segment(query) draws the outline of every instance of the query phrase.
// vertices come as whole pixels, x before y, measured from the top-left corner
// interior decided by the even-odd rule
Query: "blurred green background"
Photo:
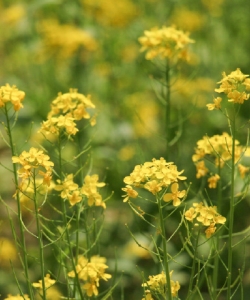
[[[138,40],[145,30],[158,26],[175,24],[178,29],[190,32],[190,37],[196,41],[191,47],[191,61],[178,72],[172,95],[172,104],[180,114],[184,121],[174,129],[180,136],[170,156],[180,170],[184,169],[194,193],[199,189],[201,182],[195,178],[195,168],[191,159],[197,141],[205,135],[219,134],[228,130],[227,121],[220,113],[207,111],[206,104],[211,102],[215,94],[216,82],[220,81],[222,71],[228,73],[239,67],[245,75],[250,73],[250,20],[249,16],[250,2],[243,0],[188,0],[184,1],[144,0],[121,0],[117,1],[97,0],[44,0],[22,1],[0,0],[0,85],[13,84],[26,93],[23,110],[19,112],[18,126],[13,129],[18,150],[22,151],[28,144],[36,146],[40,141],[36,133],[41,121],[45,119],[50,108],[50,102],[57,97],[58,92],[66,93],[71,88],[77,88],[80,93],[91,95],[97,109],[97,125],[86,132],[86,140],[91,139],[93,144],[89,153],[93,162],[93,170],[107,183],[106,196],[114,191],[113,197],[107,204],[104,230],[102,235],[103,255],[112,261],[117,250],[119,271],[124,270],[123,285],[126,297],[139,300],[142,296],[141,278],[136,265],[145,270],[154,271],[154,263],[131,239],[130,235],[124,224],[128,223],[138,239],[145,239],[141,232],[145,229],[139,220],[134,221],[132,212],[122,201],[123,178],[131,172],[135,165],[165,155],[164,130],[164,112],[155,92],[161,90],[157,81],[162,75],[153,63],[145,60],[144,53],[140,53],[140,46]],[[10,270],[2,262],[0,273],[0,290],[3,295],[18,293]],[[239,206],[236,217],[236,229],[241,230],[249,225],[249,204],[249,198]],[[4,199],[11,198],[13,190],[11,175],[6,176],[5,168],[0,168],[0,184],[1,194]],[[10,152],[1,139],[0,148],[1,162],[8,165]],[[240,121],[245,124],[249,121],[250,103],[246,102],[240,116]],[[238,131],[238,138],[242,144],[246,144],[248,125]],[[4,229],[7,223],[3,212],[1,212],[2,225],[0,231],[2,238],[10,236]],[[188,273],[180,270],[178,279],[182,285],[188,281]],[[168,228],[169,232],[179,223],[173,219]],[[244,280],[250,287],[250,271]],[[227,214],[227,203],[223,210]],[[183,256],[183,263],[189,258]],[[117,296],[121,292],[118,287]],[[243,212],[245,217],[240,219]]]

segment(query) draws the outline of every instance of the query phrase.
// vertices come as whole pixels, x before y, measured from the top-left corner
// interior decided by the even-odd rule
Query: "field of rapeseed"
[[[249,133],[250,111],[250,58],[249,17],[250,3],[243,0],[190,0],[184,1],[168,0],[120,0],[116,2],[104,0],[1,0],[0,5],[0,122],[0,299],[57,300],[61,299],[144,300],[247,300],[250,293],[250,193],[250,156]]]

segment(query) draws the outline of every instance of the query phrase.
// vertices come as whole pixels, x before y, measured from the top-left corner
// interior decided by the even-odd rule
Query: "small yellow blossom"
[[[12,87],[8,84],[4,85],[6,86],[1,86],[0,89],[0,107],[3,107],[7,102],[11,102],[15,111],[19,111],[23,107],[22,103],[24,99],[25,95],[25,93],[24,92],[17,89],[15,85],[12,86]]]
[[[181,200],[180,199],[184,197],[186,195],[186,191],[185,190],[179,191],[179,187],[178,183],[173,183],[171,186],[171,193],[167,193],[163,196],[163,200],[166,202],[173,201],[173,205],[175,206],[179,206],[181,204]]]
[[[55,284],[56,280],[54,280],[50,278],[50,274],[46,274],[46,276],[44,278],[44,282],[45,288],[48,288],[54,284]],[[39,280],[38,283],[32,283],[33,287],[41,289],[43,288],[43,284],[42,280]]]
[[[1,237],[0,240],[0,265],[1,269],[4,268],[10,268],[11,266],[11,261],[12,263],[15,262],[17,259],[17,250],[15,244],[7,238]]]
[[[245,178],[246,173],[248,173],[250,169],[250,168],[245,166],[241,164],[238,164],[238,168],[240,175],[242,179]]]
[[[126,187],[121,189],[127,193],[125,196],[121,196],[124,197],[125,197],[123,201],[123,202],[127,202],[129,199],[130,198],[136,198],[138,196],[138,192],[133,189],[130,185],[126,185]]]
[[[216,99],[215,97],[213,101],[214,103],[212,104],[208,104],[206,105],[208,109],[208,110],[212,110],[216,109],[217,110],[221,109],[221,104],[220,104],[222,100],[222,98],[220,97],[216,97]]]
[[[89,297],[92,297],[93,295],[97,296],[98,294],[99,281],[101,280],[105,280],[106,281],[112,277],[110,274],[105,273],[105,270],[109,267],[105,264],[106,262],[106,258],[97,256],[92,256],[89,260],[83,256],[79,256],[78,259],[78,263],[76,266],[76,270],[79,280],[84,281],[83,289],[84,289]],[[68,276],[74,278],[75,276],[75,272],[71,270],[68,274]]]
[[[201,162],[196,163],[196,169],[197,171],[196,178],[200,178],[204,176],[208,173],[208,169],[206,168],[205,163],[204,161],[199,161]]]
[[[220,179],[220,176],[218,174],[214,174],[216,175],[210,177],[209,179],[208,177],[208,182],[209,184],[208,183],[209,188],[215,188],[217,187],[217,183]]]
[[[212,206],[208,207],[209,206],[204,206],[202,202],[199,203],[193,203],[193,207],[189,208],[184,214],[186,220],[192,222],[195,220],[202,225],[208,227],[205,231],[207,239],[208,238],[210,238],[212,234],[213,235],[216,230],[216,224],[225,224],[226,220],[226,218],[222,216],[217,212],[217,208],[216,206]]]

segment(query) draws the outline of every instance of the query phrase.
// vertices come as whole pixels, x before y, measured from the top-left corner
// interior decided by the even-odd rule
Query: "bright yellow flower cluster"
[[[21,156],[13,156],[12,159],[13,163],[17,163],[23,166],[22,167],[22,168],[18,170],[18,174],[21,179],[22,177],[22,182],[23,184],[26,179],[29,179],[37,175],[34,171],[38,170],[38,174],[42,176],[43,178],[43,184],[49,186],[50,186],[50,182],[52,177],[52,168],[54,165],[54,163],[50,161],[50,157],[43,152],[43,151],[33,147],[27,152],[28,151],[24,151],[19,155]]]
[[[98,182],[99,179],[97,174],[92,175],[88,175],[85,177],[83,186],[80,189],[79,186],[73,180],[73,174],[68,174],[64,180],[64,181],[57,180],[57,184],[54,188],[55,190],[60,191],[61,191],[61,198],[66,199],[70,202],[71,206],[72,206],[82,201],[83,197],[85,196],[88,200],[88,205],[91,206],[100,206],[104,208],[105,210],[106,206],[106,205],[98,191],[98,188],[106,186],[104,182]]]
[[[42,34],[43,38],[43,43],[41,49],[41,55],[42,59],[46,59],[50,57],[55,55],[58,61],[62,61],[71,57],[80,49],[86,50],[91,52],[97,50],[97,43],[90,33],[82,29],[70,24],[59,24],[56,19],[49,19],[43,21],[38,24],[38,31]]]
[[[95,20],[105,26],[109,25],[113,27],[123,27],[130,23],[137,15],[136,7],[132,1],[128,0],[118,0],[115,4],[111,1],[101,0],[82,0],[84,12],[88,11],[87,12],[94,16]]]
[[[51,133],[59,136],[60,130],[65,130],[65,132],[68,136],[75,135],[78,131],[76,121],[83,119],[90,119],[90,123],[93,127],[95,124],[95,117],[91,117],[87,109],[94,109],[95,105],[92,103],[90,95],[86,96],[77,92],[77,89],[70,89],[69,93],[64,93],[66,94],[59,93],[57,98],[52,102],[51,106],[51,110],[48,114],[47,120],[43,122],[41,127],[40,132],[47,135]]]
[[[141,299],[143,300],[146,300],[153,299],[151,293],[151,291],[158,294],[162,295],[164,298],[166,294],[167,283],[166,278],[166,274],[162,271],[163,272],[159,274],[154,276],[149,276],[149,280],[145,283],[144,283],[141,285],[148,288],[151,290],[146,290],[146,298]],[[171,283],[171,293],[173,297],[177,297],[179,289],[180,289],[180,285],[178,281],[174,282],[176,281],[171,280],[170,285]],[[170,278],[173,272],[173,271],[170,272]]]
[[[226,222],[226,218],[220,215],[217,211],[217,207],[215,206],[209,206],[211,207],[204,206],[202,202],[198,203],[193,203],[193,207],[189,208],[185,213],[185,217],[188,221],[192,222],[195,220],[208,228],[205,231],[207,239],[208,238],[210,238],[212,234],[216,231],[216,224],[223,224]]]
[[[141,188],[145,189],[149,191],[154,195],[161,191],[164,188],[168,188],[172,183],[171,189],[171,193],[168,193],[163,196],[163,200],[167,202],[172,200],[175,207],[181,204],[180,198],[184,197],[187,191],[178,191],[178,180],[185,180],[186,177],[180,175],[185,171],[178,171],[176,166],[171,162],[167,162],[163,157],[158,160],[153,158],[152,162],[146,162],[142,165],[136,165],[132,173],[124,178],[124,182],[127,184],[125,188],[121,189],[126,192],[125,197],[123,201],[125,202],[129,200],[129,198],[135,198],[138,196],[138,192],[133,188]]]
[[[0,107],[1,107],[5,106],[8,102],[12,103],[13,107],[15,111],[19,111],[22,107],[23,108],[22,102],[23,102],[25,96],[25,92],[18,90],[14,84],[12,87],[8,84],[4,85],[6,86],[1,86],[0,89]]]
[[[228,98],[228,102],[230,102],[242,104],[247,100],[249,99],[250,93],[249,95],[250,89],[250,80],[249,75],[244,75],[238,67],[236,70],[232,72],[228,75],[224,72],[222,74],[223,77],[221,81],[219,81],[220,87],[214,90],[217,92],[226,94],[227,98]],[[210,110],[219,109],[221,108],[221,104],[222,98],[220,97],[216,97],[213,102],[215,102],[211,104],[207,104],[208,109]]]
[[[97,296],[98,294],[99,281],[101,280],[105,280],[106,281],[112,277],[110,274],[105,273],[105,271],[108,267],[106,264],[106,258],[97,256],[92,256],[89,261],[88,259],[83,256],[79,256],[78,259],[78,263],[76,266],[76,272],[78,276],[78,279],[84,281],[83,289],[85,290],[88,297],[92,297],[93,295]],[[68,276],[74,278],[75,276],[75,272],[71,270],[68,274]]]
[[[196,177],[199,178],[206,176],[209,171],[204,161],[208,158],[217,166],[223,167],[227,161],[231,160],[232,156],[231,154],[232,144],[232,138],[229,134],[224,132],[222,135],[215,135],[211,137],[205,136],[197,142],[197,146],[195,149],[195,154],[191,157],[196,166],[197,172]],[[248,156],[249,150],[242,146],[240,144],[238,140],[235,140],[235,154],[234,161],[236,162],[240,160],[244,155]],[[218,175],[216,175],[211,177],[208,181],[210,185],[209,187],[216,188],[216,183],[219,179]],[[243,178],[248,171],[248,168],[243,169],[243,165],[239,164],[238,166],[240,174]]]
[[[46,274],[45,278],[44,276],[44,280],[45,288],[47,289],[53,285],[54,283],[55,285],[56,280],[54,280],[50,278],[50,274]],[[40,281],[37,283],[32,283],[33,287],[40,289],[44,288],[43,287],[42,282],[42,280],[38,280]]]
[[[30,300],[29,296],[26,294],[24,294],[24,297],[19,294],[15,296],[13,296],[10,294],[8,294],[7,298],[4,298],[4,300],[21,300],[25,299],[26,300]]]
[[[181,60],[187,61],[189,58],[187,47],[190,43],[194,43],[194,40],[189,38],[189,34],[175,28],[174,26],[168,27],[163,26],[163,27],[159,29],[157,28],[153,28],[149,30],[144,31],[144,35],[138,39],[142,47],[140,52],[147,51],[146,55],[146,59],[151,60],[157,57],[161,59],[165,59],[165,58]]]

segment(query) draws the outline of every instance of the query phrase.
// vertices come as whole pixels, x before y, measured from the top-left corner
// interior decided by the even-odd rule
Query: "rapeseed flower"
[[[18,90],[15,85],[11,86],[8,84],[4,85],[6,86],[1,86],[0,89],[0,107],[2,107],[6,105],[6,103],[10,102],[12,104],[15,111],[19,111],[23,106],[22,102],[23,102],[25,96],[25,92]]]
[[[207,227],[205,231],[206,237],[209,238],[213,235],[216,230],[216,224],[225,224],[226,220],[226,218],[220,215],[217,211],[217,206],[209,206],[211,207],[206,206],[201,202],[199,203],[193,203],[193,207],[190,208],[184,213],[185,219],[191,222],[195,220],[200,224]]]
[[[48,288],[55,284],[56,280],[54,280],[50,278],[50,274],[46,274],[46,277],[45,275],[44,280],[45,288]],[[43,288],[43,285],[42,280],[39,280],[38,283],[32,283],[32,286],[36,288],[41,289]]]
[[[184,197],[187,191],[178,191],[178,180],[186,180],[186,177],[181,175],[184,171],[178,171],[177,166],[170,162],[171,163],[166,162],[164,158],[160,158],[159,160],[153,158],[152,162],[146,162],[142,165],[136,165],[132,173],[124,178],[124,182],[127,184],[125,188],[121,189],[127,193],[122,197],[125,197],[123,201],[126,202],[131,198],[136,198],[138,195],[137,188],[145,189],[155,195],[162,191],[163,189],[168,188],[172,183],[171,191],[172,193],[165,194],[163,197],[164,201],[168,202],[172,200],[175,207],[181,204],[180,198]]]
[[[158,58],[163,59],[167,58],[171,60],[182,60],[186,61],[190,58],[187,50],[187,46],[195,41],[189,38],[189,34],[177,29],[173,26],[167,27],[163,26],[162,28],[153,28],[149,30],[144,31],[144,36],[138,38],[139,42],[142,46],[140,50],[142,52],[147,50],[146,57],[147,60],[151,60],[157,57]]]
[[[108,267],[106,264],[106,258],[98,256],[92,256],[89,260],[83,256],[79,256],[78,259],[78,263],[76,266],[76,272],[79,280],[83,281],[84,282],[83,286],[82,286],[86,293],[88,297],[92,297],[93,295],[97,296],[98,294],[99,281],[102,280],[106,281],[112,277],[110,274],[104,272]],[[75,272],[71,270],[68,274],[69,277],[74,278],[75,276]]]
[[[26,300],[30,300],[29,296],[26,294],[23,295],[25,296],[22,296],[19,294],[15,296],[13,296],[10,294],[8,294],[7,298],[4,298],[4,300],[21,300],[25,299]]]

